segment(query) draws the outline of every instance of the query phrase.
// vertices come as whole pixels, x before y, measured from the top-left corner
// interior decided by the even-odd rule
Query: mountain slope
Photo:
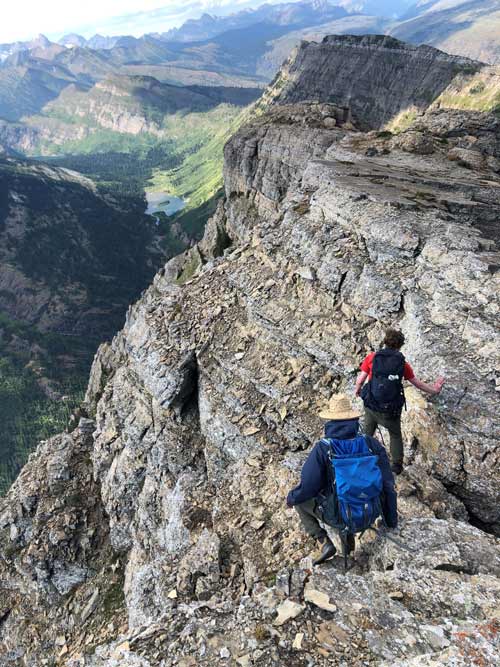
[[[200,244],[167,264],[129,313],[123,330],[96,355],[78,428],[42,443],[0,506],[0,648],[28,664],[52,659],[64,667],[84,664],[93,667],[194,667],[368,664],[383,667],[496,665],[499,645],[500,547],[498,417],[495,366],[498,361],[498,213],[500,209],[500,120],[491,113],[425,106],[421,90],[422,72],[433,74],[433,94],[464,77],[469,86],[466,61],[387,39],[334,37],[317,46],[305,43],[225,150],[225,195]],[[379,344],[388,325],[401,327],[407,338],[405,353],[423,379],[443,372],[448,380],[442,395],[431,399],[409,388],[404,416],[406,471],[398,477],[400,523],[397,530],[363,535],[346,572],[339,557],[317,568],[312,565],[313,540],[302,532],[297,515],[286,508],[286,492],[299,481],[301,464],[324,427],[317,415],[334,391],[352,394],[360,359]],[[397,133],[372,128],[393,120],[408,102],[421,114]],[[323,92],[343,104],[311,99],[312,73],[324,69]],[[341,75],[346,62],[361,65],[347,87]],[[392,89],[393,111],[380,103],[381,84]]]
[[[81,390],[93,354],[98,344],[110,336],[121,326],[128,305],[149,282],[163,256],[156,244],[157,232],[149,217],[143,215],[144,201],[132,197],[118,201],[100,194],[93,183],[77,174],[0,156],[0,346],[2,354],[2,378],[0,382],[2,433],[0,444],[0,490],[4,490],[22,464],[36,441],[53,433],[65,423],[77,392]],[[67,405],[61,404],[61,395],[68,395]]]
[[[0,117],[9,120],[19,120],[24,116],[36,113],[48,102],[57,97],[64,88],[78,80],[68,70],[31,57],[27,57],[22,54],[16,54],[5,61],[0,67]]]
[[[77,123],[79,119],[106,127],[120,126],[121,131],[127,131],[127,117],[131,122],[130,132],[135,133],[153,131],[159,132],[162,128],[165,116],[180,113],[206,112],[221,104],[232,104],[244,106],[255,100],[261,91],[256,90],[228,88],[181,87],[164,84],[151,77],[129,76],[114,76],[106,79],[98,83],[89,91],[73,86],[66,88],[57,99],[45,106],[44,113],[50,117],[57,117]],[[138,127],[132,128],[135,120]]]
[[[141,217],[142,202],[117,202],[99,195],[93,183],[74,173],[6,159],[0,162],[2,199],[5,203],[0,224],[2,238],[1,259],[3,265],[1,308],[13,318],[34,324],[45,330],[60,330],[73,333],[93,333],[99,335],[113,331],[127,304],[129,295],[137,292],[151,274],[154,254],[148,257],[148,248],[153,238],[153,229],[147,217]],[[107,321],[99,321],[99,310],[109,311],[110,304],[117,314],[107,313]],[[75,311],[75,305],[83,301],[87,309]],[[18,280],[28,287],[24,290],[15,288]]]
[[[350,12],[361,13],[369,15],[395,18],[399,17],[407,11],[413,5],[413,0],[336,0],[335,4],[339,5]]]
[[[198,86],[190,87],[176,87],[161,83],[151,77],[115,76],[98,83],[89,90],[71,84],[54,100],[45,106],[41,114],[24,119],[24,123],[7,123],[0,121],[0,141],[12,149],[31,155],[52,155],[63,154],[67,156],[97,153],[95,165],[108,161],[110,168],[114,162],[118,182],[121,162],[129,162],[127,155],[136,155],[136,164],[129,164],[127,177],[137,176],[145,189],[153,167],[165,171],[182,163],[185,158],[192,156],[197,167],[204,161],[194,155],[217,135],[232,125],[242,108],[253,102],[260,94],[259,89],[223,88]],[[222,143],[216,151],[218,161],[222,160]],[[220,168],[217,175],[220,180]]]
[[[496,0],[473,0],[468,2],[437,2],[419,9],[425,9],[424,13],[399,24],[390,31],[392,35],[400,39],[413,42],[430,44],[451,53],[455,53],[495,64],[500,62],[500,2]]]

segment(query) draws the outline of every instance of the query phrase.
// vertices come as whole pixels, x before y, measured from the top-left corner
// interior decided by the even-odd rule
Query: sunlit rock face
[[[52,655],[69,667],[236,665],[395,665],[416,666],[497,664],[500,584],[499,503],[495,362],[498,354],[498,266],[496,215],[500,206],[499,120],[485,113],[419,107],[422,114],[399,133],[363,129],[374,122],[346,100],[332,101],[338,84],[334,65],[356,58],[359,48],[372,51],[383,73],[380,40],[332,40],[323,98],[316,100],[301,82],[300,68],[317,46],[304,45],[288,69],[298,71],[292,100],[278,79],[251,122],[225,148],[225,200],[208,226],[204,241],[190,252],[170,262],[128,314],[125,328],[96,357],[84,406],[88,418],[73,432],[41,445],[4,502],[0,512],[1,585],[0,632],[7,664],[35,665]],[[368,534],[359,539],[352,568],[346,573],[340,558],[313,570],[310,552],[315,548],[284,503],[287,490],[297,482],[302,461],[323,427],[317,413],[334,390],[352,391],[359,362],[369,350],[378,346],[387,325],[400,326],[408,339],[404,351],[422,379],[444,374],[448,381],[440,397],[429,400],[415,391],[407,392],[405,473],[398,478],[400,527],[389,536]],[[406,72],[408,90],[417,87],[418,58],[463,67],[463,60],[386,42],[387,77],[395,77],[389,56],[394,49],[410,64]],[[352,97],[368,94],[352,82]],[[319,50],[328,55],[328,39]]]

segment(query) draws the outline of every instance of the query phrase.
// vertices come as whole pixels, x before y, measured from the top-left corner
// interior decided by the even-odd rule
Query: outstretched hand
[[[441,376],[440,377],[439,376],[434,384],[434,390],[436,394],[440,393],[445,383],[445,378]]]

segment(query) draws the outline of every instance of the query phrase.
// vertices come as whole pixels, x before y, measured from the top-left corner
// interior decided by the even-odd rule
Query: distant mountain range
[[[391,34],[399,39],[415,43],[428,43],[450,53],[462,55],[494,64],[500,63],[500,0],[422,0],[405,15],[406,19],[391,28]]]
[[[178,29],[173,29],[157,36],[167,41],[176,41],[185,42],[205,40],[214,37],[230,30],[245,28],[261,23],[268,23],[278,26],[286,27],[312,25],[320,21],[324,22],[346,16],[349,12],[338,4],[327,0],[305,0],[301,2],[294,2],[275,5],[265,4],[255,10],[247,10],[223,17],[212,16],[206,13],[199,19],[188,21]]]
[[[37,111],[69,84],[77,84],[89,87],[98,81],[117,73],[153,76],[164,83],[177,84],[263,86],[270,80],[293,46],[303,39],[320,39],[327,34],[387,33],[413,43],[428,43],[452,52],[494,63],[500,61],[500,0],[424,0],[406,9],[405,19],[396,21],[386,17],[347,12],[373,9],[373,3],[346,0],[341,8],[324,0],[316,0],[276,5],[265,5],[255,11],[245,11],[226,17],[203,16],[167,33],[146,35],[140,38],[128,36],[107,38],[97,35],[88,40],[78,35],[68,35],[55,44],[42,35],[31,41],[0,45],[0,116],[12,120]],[[381,4],[379,11],[391,12],[395,7],[394,1]]]
[[[427,43],[450,52],[494,63],[500,61],[500,0],[421,0],[415,4],[408,0],[387,0],[380,2],[373,0],[304,0],[300,2],[267,5],[222,17],[206,14],[168,32],[147,34],[142,37],[96,35],[89,39],[77,34],[67,34],[55,44],[42,35],[31,41],[0,44],[0,115],[11,119],[19,115],[7,110],[1,100],[3,87],[9,86],[8,96],[20,97],[19,107],[24,114],[34,109],[25,92],[32,82],[39,91],[36,95],[42,104],[70,81],[89,85],[126,67],[126,74],[151,75],[166,83],[185,85],[191,84],[261,86],[268,83],[292,47],[305,37],[319,39],[328,34],[386,33],[412,43]],[[26,68],[16,73],[15,68]]]
[[[80,35],[74,33],[70,33],[62,37],[58,42],[58,44],[67,48],[78,47],[82,48],[86,47],[92,49],[112,49],[120,38],[119,36],[111,37],[97,34],[88,39]]]

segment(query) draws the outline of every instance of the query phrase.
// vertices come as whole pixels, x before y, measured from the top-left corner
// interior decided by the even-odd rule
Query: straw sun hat
[[[329,403],[328,407],[320,412],[319,415],[322,419],[331,420],[346,420],[359,418],[362,414],[352,408],[349,398],[343,394],[336,394],[331,397]]]

